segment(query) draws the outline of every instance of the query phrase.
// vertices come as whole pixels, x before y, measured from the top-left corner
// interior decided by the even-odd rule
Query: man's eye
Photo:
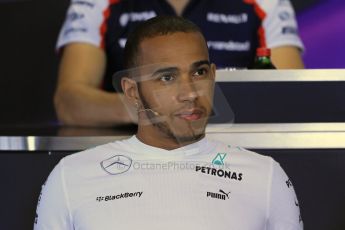
[[[206,75],[208,71],[207,70],[206,68],[201,68],[197,70],[194,74],[194,76],[202,76]]]
[[[169,82],[174,80],[175,78],[176,77],[172,74],[167,74],[160,76],[160,78],[159,79],[164,82]]]

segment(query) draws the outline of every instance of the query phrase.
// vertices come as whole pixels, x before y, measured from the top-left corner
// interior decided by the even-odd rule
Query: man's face
[[[140,54],[138,58],[139,66],[154,66],[147,69],[143,68],[141,80],[139,84],[139,94],[142,104],[145,109],[151,109],[158,113],[158,114],[145,110],[143,116],[149,120],[149,124],[146,128],[149,135],[157,135],[169,138],[173,138],[180,142],[186,142],[196,140],[203,136],[208,117],[211,112],[215,71],[215,66],[209,63],[208,52],[205,42],[201,34],[197,33],[185,33],[179,32],[171,34],[153,37],[143,40],[140,45]],[[140,124],[140,116],[139,117],[139,126]],[[145,125],[141,128],[145,129]]]

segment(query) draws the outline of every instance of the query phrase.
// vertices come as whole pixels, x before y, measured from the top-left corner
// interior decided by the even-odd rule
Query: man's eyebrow
[[[178,68],[176,67],[165,67],[167,68],[162,68],[155,71],[152,75],[153,76],[154,76],[161,73],[172,72],[177,72],[178,70]]]
[[[206,65],[210,66],[211,65],[209,60],[200,60],[202,61],[193,62],[195,63],[191,64],[191,68],[193,69],[197,68],[202,65]]]
[[[179,70],[179,68],[177,67],[167,67],[165,68],[161,68],[153,72],[152,76],[154,76],[162,73],[173,72],[178,72]],[[211,65],[209,61],[210,60],[202,60],[195,62],[191,64],[191,68],[194,69],[195,69],[202,65],[206,65],[210,66]]]

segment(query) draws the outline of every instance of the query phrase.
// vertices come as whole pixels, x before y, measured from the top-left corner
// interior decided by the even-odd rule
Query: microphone
[[[157,112],[151,109],[142,109],[138,110],[138,112],[149,111],[151,111],[155,116],[159,116],[160,114]]]
[[[139,109],[139,104],[137,100],[135,103],[135,104],[137,108],[137,112],[139,113],[145,111],[151,111],[155,116],[159,116],[160,114],[157,112],[151,109],[147,108],[144,107],[144,105],[140,105],[144,108],[143,109]]]

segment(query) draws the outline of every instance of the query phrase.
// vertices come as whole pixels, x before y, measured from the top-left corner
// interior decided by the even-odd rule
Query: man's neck
[[[173,150],[190,144],[194,143],[198,141],[204,137],[204,135],[197,139],[196,139],[189,141],[185,141],[181,142],[176,138],[171,137],[162,133],[150,132],[148,131],[147,127],[145,127],[145,131],[139,124],[138,129],[136,136],[140,141],[148,145],[159,148],[167,150]],[[154,127],[151,128],[155,129]]]
[[[178,16],[181,16],[186,6],[189,2],[191,0],[167,0],[168,3],[173,7],[175,11]]]

